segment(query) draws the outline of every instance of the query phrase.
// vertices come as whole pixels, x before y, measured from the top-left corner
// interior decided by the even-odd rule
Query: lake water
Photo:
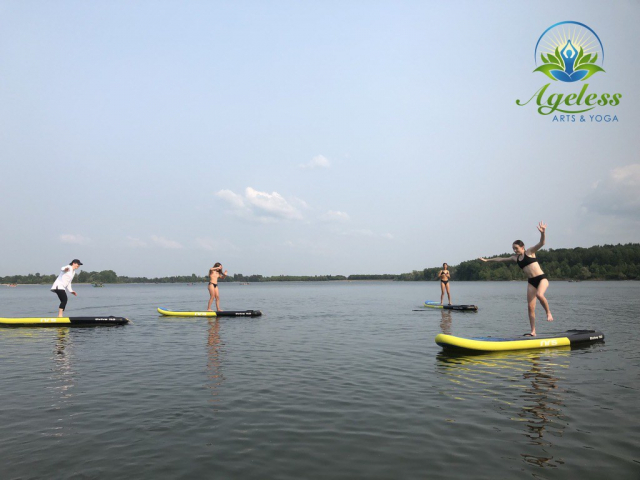
[[[438,282],[321,282],[309,283],[221,284],[222,309],[262,309],[262,318],[172,318],[158,316],[156,306],[185,311],[206,308],[206,285],[105,285],[104,289],[77,284],[78,297],[70,297],[67,314],[71,316],[118,315],[134,321],[125,327],[0,329],[0,479],[239,479],[481,479],[514,478],[559,479],[640,479],[640,352],[639,346],[640,282],[552,282],[548,295],[556,322],[547,323],[539,306],[538,333],[590,327],[605,332],[606,342],[577,349],[563,348],[469,356],[446,356],[433,340],[440,331],[464,336],[519,335],[528,331],[524,282],[451,282],[454,303],[478,304],[479,313],[419,310],[424,300],[440,300]],[[0,289],[0,317],[56,315],[58,299],[44,285]]]

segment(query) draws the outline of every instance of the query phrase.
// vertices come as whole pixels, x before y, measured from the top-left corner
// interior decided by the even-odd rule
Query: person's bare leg
[[[63,317],[64,310],[60,308],[59,311],[58,317]]]
[[[445,287],[443,283],[441,281],[441,298],[440,305],[444,304],[443,303],[444,295],[445,291]]]
[[[215,303],[216,301],[216,311],[220,311],[218,312],[224,311],[220,309],[220,303],[219,292],[216,286]]]
[[[215,293],[215,289],[212,285],[208,285],[208,289],[210,294],[210,298],[208,302],[207,309],[207,311],[212,311],[211,308],[212,303],[214,299]]]
[[[537,298],[540,302],[544,309],[547,315],[547,321],[554,321],[549,307],[548,302],[544,294],[549,286],[549,283],[547,279],[542,279],[538,287],[537,292]]]
[[[530,284],[528,284],[527,292],[528,312],[531,330],[530,335],[532,336],[536,336],[535,323],[535,316],[536,298],[537,290]]]
[[[452,305],[451,297],[450,292],[450,288],[449,283],[446,284],[446,288],[448,299],[449,306],[450,305]]]

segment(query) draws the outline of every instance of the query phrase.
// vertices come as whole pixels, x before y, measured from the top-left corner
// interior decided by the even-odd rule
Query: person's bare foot
[[[212,312],[213,310],[212,309],[208,309],[206,310]]]
[[[534,331],[530,332],[532,333],[527,333],[523,334],[523,336],[528,337],[534,337],[536,336],[536,332]]]

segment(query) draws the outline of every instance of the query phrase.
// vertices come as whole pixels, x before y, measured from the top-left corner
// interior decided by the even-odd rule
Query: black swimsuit
[[[209,282],[209,285],[214,285],[212,286],[217,287],[217,284],[215,283]]]
[[[526,253],[523,253],[523,257],[522,261],[517,259],[517,263],[520,268],[523,269],[527,266],[534,263],[538,263],[538,261],[536,258],[527,256]]]
[[[528,256],[524,252],[522,261],[517,258],[517,262],[518,266],[522,269],[526,266],[530,265],[534,263],[538,263],[537,259],[533,257]],[[542,280],[547,278],[547,274],[542,274],[528,279],[528,283],[532,285],[533,287],[537,289],[539,285]]]
[[[535,277],[529,278],[527,282],[533,286],[537,289],[539,285],[542,280],[547,278],[547,274],[542,274]]]
[[[441,277],[441,283],[445,284],[445,285],[450,281],[448,280],[443,280]]]

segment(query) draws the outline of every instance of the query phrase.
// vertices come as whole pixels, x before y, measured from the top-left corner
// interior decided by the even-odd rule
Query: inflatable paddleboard
[[[434,301],[430,301],[426,300],[424,304],[425,307],[440,309],[454,310],[469,311],[477,311],[478,307],[474,305],[442,305],[438,302]]]
[[[32,327],[57,327],[61,326],[68,327],[83,326],[81,327],[92,326],[102,326],[123,325],[129,323],[128,318],[107,316],[105,317],[47,317],[19,318],[0,318],[0,326],[19,327],[25,326]]]
[[[556,347],[590,343],[604,340],[604,333],[594,330],[569,330],[564,332],[545,334],[539,335],[535,337],[526,336],[510,337],[477,337],[467,338],[444,334],[436,335],[435,342],[445,350],[472,351],[498,351],[532,349],[536,349]]]
[[[194,311],[190,312],[186,311],[173,311],[158,307],[157,311],[161,314],[167,316],[190,317],[252,317],[261,316],[262,312],[258,310],[234,311],[223,311],[219,312],[211,311]]]

